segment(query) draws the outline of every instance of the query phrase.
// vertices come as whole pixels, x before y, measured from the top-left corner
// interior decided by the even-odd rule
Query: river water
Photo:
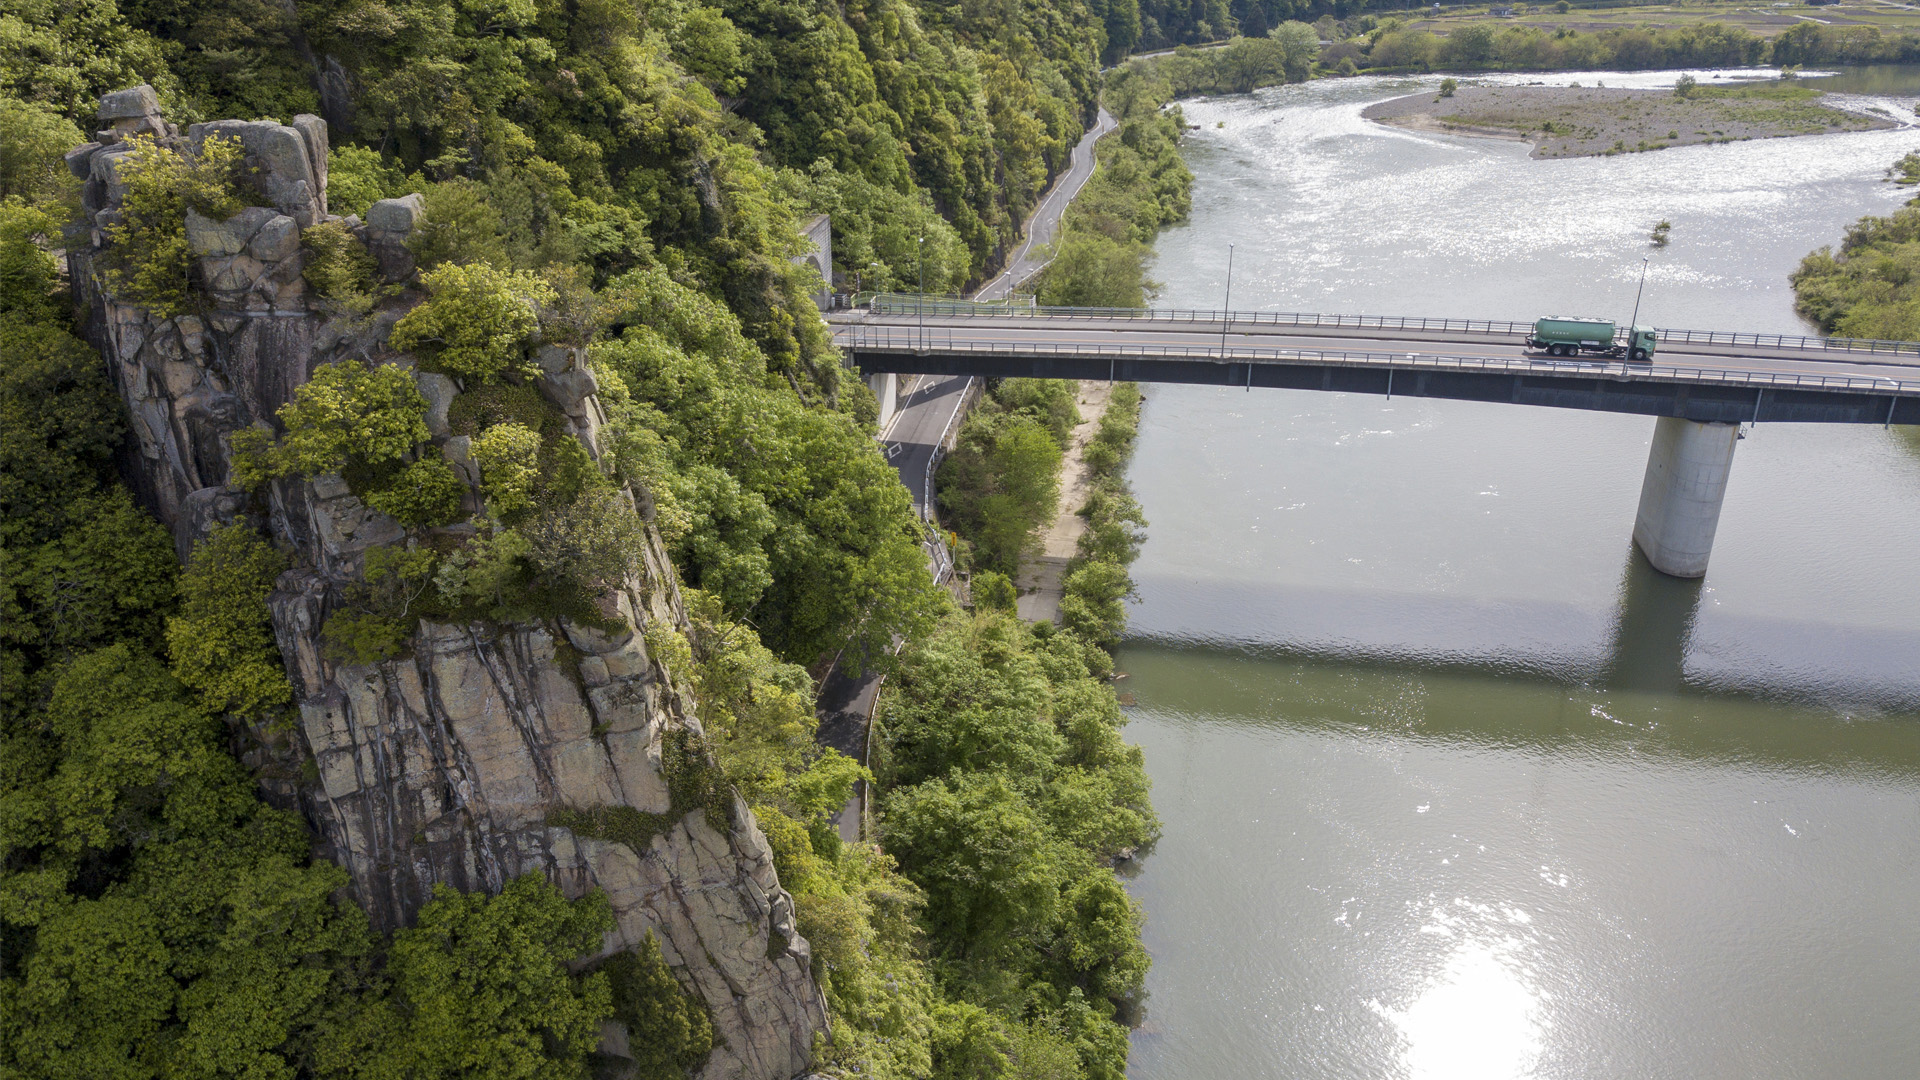
[[[1118,655],[1166,834],[1133,881],[1154,960],[1145,1023],[1134,1038],[1131,1078],[1910,1077],[1920,1072],[1920,455],[1909,435],[1876,427],[1760,425],[1739,446],[1708,577],[1690,584],[1654,574],[1629,541],[1653,423],[1650,418],[1460,402],[1159,385],[1150,389],[1131,479],[1151,521],[1129,641]],[[1880,179],[1891,160],[1920,145],[1920,129],[1783,139],[1603,158],[1533,161],[1525,144],[1401,133],[1359,119],[1364,105],[1438,82],[1352,78],[1189,104],[1193,219],[1157,242],[1163,305],[1219,307],[1232,243],[1234,308],[1529,319],[1548,312],[1628,317],[1644,254],[1653,256],[1640,320],[1662,326],[1800,333],[1786,277],[1802,255],[1909,195]],[[1624,86],[1671,83],[1670,74],[1577,76]],[[1648,229],[1671,220],[1672,245],[1650,249]],[[1911,97],[1881,103],[1911,122]]]

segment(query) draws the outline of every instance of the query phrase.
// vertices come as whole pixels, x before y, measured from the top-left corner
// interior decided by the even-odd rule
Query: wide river
[[[1760,425],[1740,443],[1708,577],[1692,584],[1655,575],[1630,545],[1653,419],[1503,405],[1278,391],[1152,386],[1131,479],[1152,523],[1122,667],[1166,835],[1133,881],[1153,958],[1145,1023],[1133,1038],[1132,1080],[1901,1077],[1920,1075],[1920,439],[1873,426]],[[1786,278],[1802,256],[1911,194],[1882,180],[1889,162],[1920,145],[1920,129],[1772,140],[1603,158],[1531,161],[1526,144],[1404,133],[1361,120],[1365,104],[1436,85],[1437,80],[1327,80],[1186,105],[1195,183],[1192,222],[1160,237],[1155,268],[1165,306],[1219,307],[1232,249],[1234,308],[1529,319],[1546,313],[1628,318],[1644,254],[1653,256],[1640,320],[1657,326],[1804,333]],[[1530,77],[1647,86],[1672,83],[1670,74]],[[1672,245],[1650,248],[1649,228],[1669,219]],[[1912,96],[1882,103],[1910,123]]]

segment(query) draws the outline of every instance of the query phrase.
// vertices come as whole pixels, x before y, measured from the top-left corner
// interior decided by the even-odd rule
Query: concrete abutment
[[[1698,422],[1667,416],[1657,418],[1632,538],[1656,570],[1679,578],[1701,578],[1706,571],[1739,435],[1739,424]]]

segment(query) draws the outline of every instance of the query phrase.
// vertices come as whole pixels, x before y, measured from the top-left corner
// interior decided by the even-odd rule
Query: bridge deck
[[[1920,423],[1920,346],[1886,343],[1860,348],[1838,348],[1814,339],[1770,337],[1772,344],[1732,339],[1753,336],[1672,331],[1652,365],[1551,358],[1528,354],[1522,337],[1527,324],[1398,319],[1411,325],[1307,325],[1247,320],[1145,318],[1109,312],[1063,315],[1046,314],[902,313],[836,313],[834,337],[863,371],[1167,382],[1448,398],[1680,417],[1691,420],[1733,422]]]

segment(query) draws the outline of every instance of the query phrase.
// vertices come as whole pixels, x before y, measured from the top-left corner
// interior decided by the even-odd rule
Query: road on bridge
[[[1225,348],[1229,357],[1258,350],[1310,353],[1346,352],[1375,355],[1359,362],[1385,367],[1422,357],[1511,362],[1544,361],[1527,350],[1520,334],[1436,329],[1278,325],[1234,322],[1089,316],[983,316],[900,313],[877,315],[855,311],[835,313],[835,340],[844,346],[904,351],[1005,351],[1020,353],[1186,353],[1201,361]],[[1809,347],[1784,347],[1662,340],[1653,367],[1683,366],[1716,375],[1763,379],[1841,377],[1911,384],[1920,378],[1920,355],[1847,351]],[[1596,359],[1552,361],[1555,370],[1569,374],[1640,374],[1650,367]]]

